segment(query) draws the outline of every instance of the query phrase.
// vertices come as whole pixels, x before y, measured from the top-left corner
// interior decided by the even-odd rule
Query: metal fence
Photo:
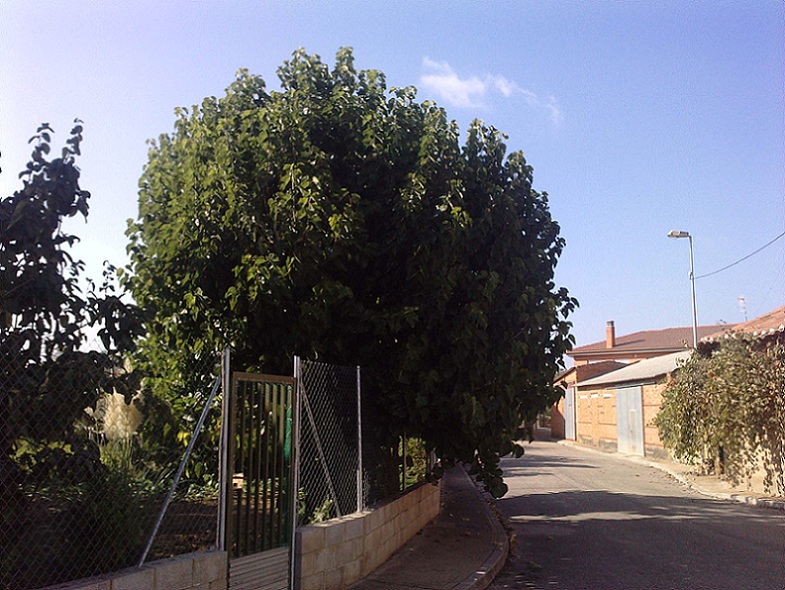
[[[37,362],[22,362],[10,355],[0,356],[0,590],[26,590],[115,571],[141,562],[215,546],[218,499],[217,445],[220,417],[220,402],[215,382],[219,367],[218,355],[182,355],[179,370],[160,376],[132,371],[126,360],[106,353],[97,345],[91,350],[73,352]],[[190,447],[190,459],[183,464],[183,456]],[[197,425],[201,436],[193,438]],[[176,476],[180,485],[172,487]]]
[[[0,590],[28,590],[111,572],[148,561],[216,547],[222,537],[219,505],[222,408],[221,361],[218,354],[201,354],[187,350],[174,351],[165,371],[157,373],[142,362],[133,369],[128,360],[104,352],[97,343],[91,350],[60,356],[41,363],[22,362],[8,354],[0,355]],[[395,495],[422,478],[429,469],[421,444],[390,433],[387,419],[361,387],[361,369],[310,362],[296,362],[299,387],[299,483],[297,487],[297,524],[302,525],[355,512]]]
[[[389,418],[380,411],[363,387],[361,367],[350,367],[296,360],[295,371],[300,387],[300,445],[298,491],[298,525],[317,522],[359,511],[399,494],[408,487],[424,480],[432,466],[420,440],[392,433],[389,427]]]
[[[232,557],[239,557],[288,545],[291,537],[291,461],[295,379],[291,377],[249,374],[237,372],[232,375],[232,392],[226,422],[231,447],[228,451],[229,463],[232,473],[226,533],[226,547]]]
[[[366,388],[363,395],[365,400],[362,411],[364,428],[362,434],[363,474],[363,495],[365,508],[373,507],[399,495],[407,489],[427,479],[435,463],[434,454],[426,452],[423,441],[390,428],[388,416],[377,405],[370,403],[374,393]]]
[[[297,378],[300,384],[300,442],[298,504],[298,524],[317,522],[361,510],[363,505],[362,490],[360,441],[361,423],[359,419],[360,401],[360,367],[346,367],[306,361],[296,363]]]

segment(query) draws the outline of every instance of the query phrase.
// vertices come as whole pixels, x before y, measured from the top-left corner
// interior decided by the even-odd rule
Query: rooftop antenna
[[[743,316],[745,323],[747,320],[746,299],[744,295],[740,295],[737,299],[739,306],[739,308]]]

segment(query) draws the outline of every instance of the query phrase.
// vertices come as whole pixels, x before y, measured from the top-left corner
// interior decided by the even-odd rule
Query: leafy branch
[[[680,459],[692,463],[699,463],[734,482],[748,481],[761,466],[765,473],[764,485],[769,490],[785,493],[785,371],[785,347],[780,339],[763,343],[738,337],[724,340],[719,347],[706,348],[683,363],[663,394],[663,404],[655,421],[664,444]]]

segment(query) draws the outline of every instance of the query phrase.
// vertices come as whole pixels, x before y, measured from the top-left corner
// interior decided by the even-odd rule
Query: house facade
[[[614,321],[607,321],[605,340],[575,348],[567,353],[573,360],[574,366],[558,375],[555,382],[565,387],[565,396],[551,409],[547,426],[541,419],[535,430],[535,438],[563,438],[580,442],[579,432],[583,433],[587,444],[615,449],[617,428],[615,402],[605,402],[606,406],[596,402],[589,404],[585,400],[615,400],[615,395],[608,391],[590,391],[587,395],[597,397],[583,397],[585,381],[652,358],[684,352],[692,341],[692,330],[690,326],[637,332],[617,337]],[[734,325],[721,324],[698,327],[699,338],[721,333]],[[645,392],[649,405],[659,407],[658,394],[650,389],[653,384],[647,384]],[[591,425],[591,436],[585,434]]]
[[[576,384],[580,381],[592,378],[626,366],[625,364],[617,361],[601,361],[595,363],[572,367],[560,373],[556,378],[555,383],[565,388],[565,395],[551,409],[548,415],[549,419],[547,424],[540,418],[534,432],[535,438],[543,440],[554,439],[558,440],[563,439],[576,440]]]
[[[668,457],[653,421],[662,404],[662,393],[674,371],[691,355],[692,328],[686,327],[638,332],[620,337],[616,336],[613,322],[607,322],[605,340],[573,349],[568,355],[573,358],[575,366],[557,376],[557,383],[563,383],[567,394],[551,411],[551,432],[560,432],[559,418],[563,421],[564,438],[608,451],[653,457]],[[785,305],[745,323],[698,326],[699,346],[720,346],[727,338],[742,338],[762,343],[785,340]]]
[[[576,397],[576,441],[587,446],[593,446],[608,451],[650,457],[667,457],[653,420],[661,405],[663,391],[672,373],[693,353],[691,349],[682,351],[647,359],[599,376],[576,383],[578,390]]]

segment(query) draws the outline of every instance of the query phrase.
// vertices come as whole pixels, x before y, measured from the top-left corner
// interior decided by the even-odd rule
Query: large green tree
[[[414,87],[388,89],[382,72],[355,70],[351,50],[340,49],[332,70],[317,57],[298,50],[278,71],[282,90],[268,92],[262,79],[242,70],[221,99],[208,98],[190,110],[178,109],[174,131],[151,143],[148,163],[140,182],[139,217],[129,226],[131,265],[125,279],[137,302],[151,314],[143,350],[149,363],[173,363],[169,350],[213,350],[225,344],[233,345],[235,362],[244,369],[290,372],[292,354],[326,362],[362,365],[375,402],[388,418],[387,427],[421,437],[446,461],[471,461],[493,494],[505,493],[498,466],[499,454],[509,452],[516,428],[558,398],[551,380],[572,341],[566,317],[577,303],[553,282],[554,267],[565,243],[548,209],[547,194],[532,189],[532,170],[519,151],[507,155],[502,133],[475,120],[462,147],[457,125],[434,102],[417,102]]]

